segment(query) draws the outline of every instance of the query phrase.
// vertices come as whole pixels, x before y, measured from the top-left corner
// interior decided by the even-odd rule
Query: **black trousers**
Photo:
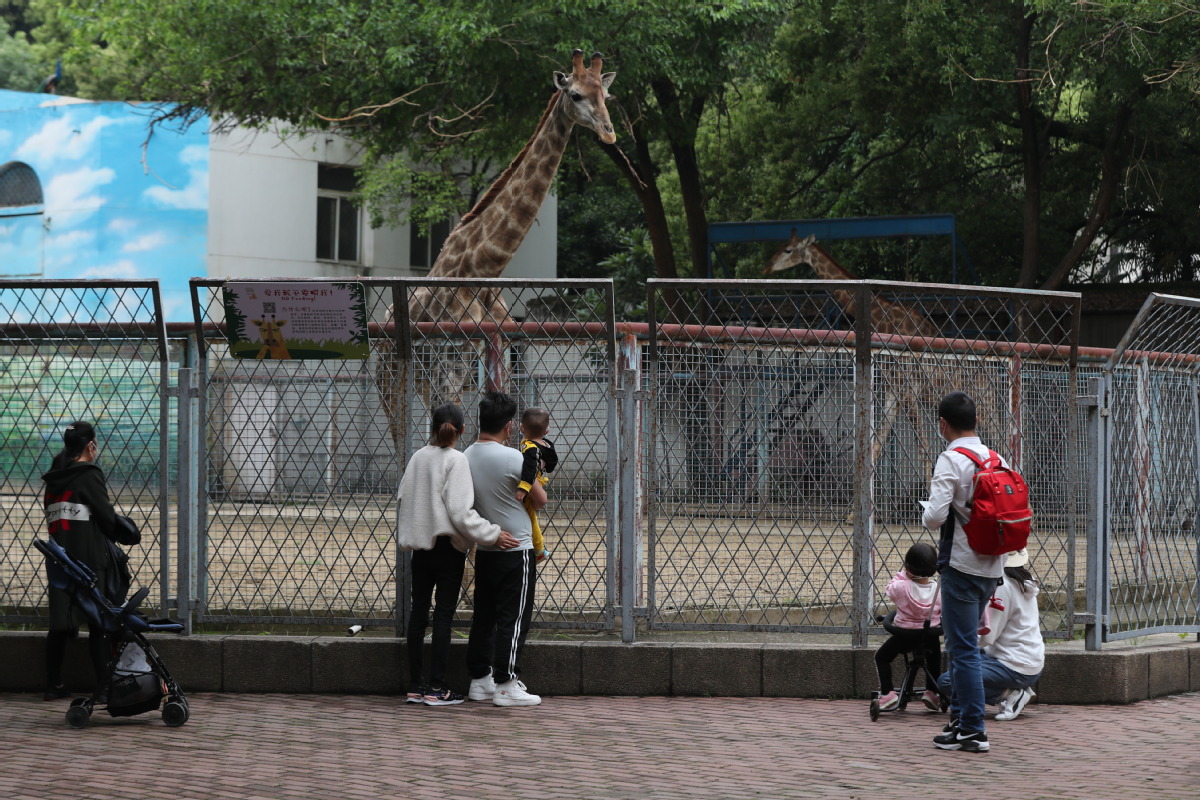
[[[445,683],[452,621],[458,602],[465,565],[466,554],[455,549],[449,537],[438,536],[433,549],[413,551],[411,565],[412,580],[411,609],[407,632],[410,689],[422,686],[422,667],[424,659],[424,638],[430,615],[430,606],[436,591],[436,599],[433,603],[430,675],[429,685],[435,688],[447,688]]]
[[[47,688],[53,688],[62,685],[62,672],[68,641],[77,636],[78,630],[50,630],[47,635],[46,646],[46,670]],[[108,637],[103,630],[89,625],[88,647],[98,686],[102,685],[107,675],[106,667],[113,653]]]
[[[476,551],[474,609],[467,654],[468,671],[473,679],[485,677],[491,670],[497,685],[520,676],[519,660],[532,619],[536,578],[534,550],[490,552]]]
[[[891,635],[876,651],[875,658],[882,692],[887,693],[897,688],[893,682],[891,664],[897,655],[914,651],[924,642],[924,668],[928,678],[926,685],[932,689],[941,673],[942,653],[940,639],[937,635],[920,630],[914,631]]]

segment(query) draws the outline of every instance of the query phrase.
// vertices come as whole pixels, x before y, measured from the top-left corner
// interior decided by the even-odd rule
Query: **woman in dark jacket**
[[[50,537],[74,558],[86,564],[96,573],[98,586],[105,586],[110,561],[106,539],[116,539],[116,514],[109,497],[104,473],[95,463],[99,450],[92,424],[77,421],[68,425],[63,434],[64,446],[42,478],[46,485],[44,503]],[[79,625],[88,621],[67,592],[51,587],[49,591],[50,616],[46,650],[47,700],[69,696],[62,682],[62,668],[68,640],[77,635]],[[103,679],[111,651],[107,637],[89,624],[89,650],[98,682]]]

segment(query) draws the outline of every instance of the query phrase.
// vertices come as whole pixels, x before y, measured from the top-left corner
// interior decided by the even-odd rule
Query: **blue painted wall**
[[[205,119],[182,132],[159,128],[150,137],[148,123],[155,109],[145,104],[80,101],[72,98],[0,90],[0,165],[14,161],[28,164],[39,177],[44,197],[42,208],[0,208],[0,276],[70,279],[157,279],[161,283],[166,321],[191,320],[188,278],[206,275],[208,207],[209,145]]]

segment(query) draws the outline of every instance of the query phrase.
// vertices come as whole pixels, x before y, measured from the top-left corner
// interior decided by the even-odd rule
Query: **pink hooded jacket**
[[[886,589],[887,597],[893,601],[897,610],[894,623],[897,627],[904,628],[919,629],[924,627],[925,619],[929,616],[931,626],[938,626],[941,622],[941,600],[937,577],[932,578],[927,584],[920,584],[911,580],[902,569],[893,576]],[[930,604],[932,604],[932,614],[930,615]]]

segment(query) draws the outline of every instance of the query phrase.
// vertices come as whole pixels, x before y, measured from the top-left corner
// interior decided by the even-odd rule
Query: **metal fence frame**
[[[157,551],[158,610],[165,615],[172,605],[170,569],[172,555],[170,450],[170,352],[158,281],[80,280],[0,280],[0,312],[8,317],[0,325],[0,350],[6,355],[5,375],[23,350],[44,360],[43,374],[36,376],[39,396],[44,390],[56,399],[63,415],[95,422],[102,451],[100,462],[112,488],[146,452],[144,437],[119,434],[125,426],[143,419],[147,410],[129,405],[135,398],[121,396],[118,384],[131,371],[149,374],[157,364],[157,378],[147,389],[158,409],[152,435],[157,441],[157,488],[144,485],[114,496],[119,511],[129,511],[139,522],[153,519],[123,503],[152,504],[157,512],[157,524],[143,524],[141,549],[131,552],[133,569],[152,560],[142,553]],[[42,624],[46,622],[41,559],[28,542],[47,533],[43,516],[30,510],[20,514],[20,503],[6,502],[3,511],[4,527],[13,537],[3,553],[8,601],[0,619],[5,624]],[[20,444],[16,449],[37,462],[37,475],[5,473],[7,489],[40,511],[43,491],[35,478],[49,466],[50,457],[61,447],[61,426],[71,420],[46,417],[50,407],[30,408],[29,398],[8,396],[5,405],[6,423],[2,443],[8,452],[13,432],[11,421],[45,430],[42,445]],[[50,374],[54,359],[77,364],[81,350],[102,356],[94,370],[64,370],[61,375]],[[30,576],[40,588],[21,591],[13,604],[13,592],[24,578]],[[82,388],[87,375],[90,390]],[[14,399],[19,407],[10,415]],[[136,380],[134,390],[144,386]]]
[[[1092,506],[1087,582],[1088,604],[1086,646],[1096,651],[1106,642],[1160,633],[1200,633],[1200,542],[1195,531],[1200,503],[1200,299],[1151,293],[1097,377],[1091,378],[1080,403],[1088,410],[1088,432],[1095,458],[1094,479],[1089,489]]]
[[[853,518],[851,596],[846,602],[848,621],[839,623],[814,600],[813,614],[788,615],[788,597],[756,597],[753,602],[780,608],[753,607],[734,599],[734,588],[725,586],[731,601],[713,605],[700,590],[695,600],[691,584],[681,591],[695,610],[672,619],[665,615],[657,597],[664,589],[659,553],[664,548],[660,524],[675,525],[672,513],[665,518],[655,503],[648,503],[645,524],[648,551],[646,613],[651,630],[727,630],[849,633],[855,645],[865,645],[869,634],[879,632],[872,619],[881,593],[873,557],[880,540],[875,534],[878,432],[875,417],[880,372],[873,363],[924,351],[950,357],[944,364],[962,370],[962,359],[1001,355],[1014,362],[1051,358],[1063,362],[1065,383],[1061,401],[1068,421],[1063,430],[1065,448],[1076,453],[1073,399],[1078,351],[1080,294],[889,282],[652,280],[648,281],[648,307],[651,311],[647,374],[650,423],[643,478],[648,498],[665,496],[656,482],[662,385],[659,376],[661,342],[703,345],[724,357],[744,344],[748,349],[794,348],[798,352],[828,347],[853,359],[853,473],[851,511]],[[1061,340],[1047,345],[1042,338],[1026,340],[1020,330],[1003,341],[986,340],[963,331],[939,331],[922,336],[902,336],[886,327],[877,328],[870,314],[857,314],[842,328],[830,323],[822,307],[850,305],[926,319],[916,308],[932,305],[954,323],[964,302],[998,307],[985,322],[1000,322],[1004,306],[1014,307],[1006,325],[1038,327],[1037,314],[1055,304],[1063,309],[1053,323]],[[777,515],[730,501],[728,510],[700,510],[694,513],[719,517],[732,537],[736,520],[749,517],[755,526],[764,514],[772,527],[780,523]],[[1065,527],[1065,586],[1073,587],[1077,519],[1074,507],[1067,508],[1061,522]],[[1045,632],[1047,636],[1068,638],[1074,634],[1074,593],[1069,587],[1062,598],[1061,623]],[[1021,447],[1023,433],[1018,418],[991,445],[1002,452]],[[820,324],[773,324],[760,318],[798,313],[805,304]],[[754,555],[772,561],[800,558],[784,544]],[[1068,459],[1067,487],[1078,482],[1076,459]],[[707,547],[703,534],[692,537],[697,547]],[[1067,505],[1074,504],[1074,492],[1064,491]],[[735,585],[745,576],[734,573],[728,582]],[[749,538],[734,544],[733,549],[749,546]],[[669,322],[658,321],[665,309]],[[817,578],[828,585],[829,573]]]
[[[633,641],[639,623],[653,630],[749,630],[848,633],[857,645],[879,631],[872,622],[880,587],[871,568],[874,541],[870,526],[876,513],[871,411],[881,400],[869,368],[880,359],[897,359],[930,346],[901,337],[875,334],[867,314],[824,327],[854,364],[854,447],[872,457],[854,461],[854,525],[848,622],[837,624],[793,624],[711,618],[684,625],[655,617],[660,575],[658,530],[665,520],[655,498],[662,489],[654,472],[661,386],[655,380],[663,333],[678,321],[661,321],[664,297],[729,290],[824,297],[828,307],[834,292],[851,292],[863,308],[876,297],[923,298],[945,310],[971,297],[1032,305],[1050,300],[1072,306],[1067,342],[1009,341],[1003,346],[1064,361],[1068,381],[1048,395],[1057,404],[1066,385],[1086,413],[1077,416],[1072,402],[1061,404],[1070,452],[1084,455],[1066,459],[1069,485],[1086,489],[1087,508],[1067,508],[1063,524],[1072,543],[1086,530],[1086,611],[1075,609],[1072,573],[1065,573],[1060,621],[1044,631],[1047,637],[1068,637],[1086,623],[1088,648],[1099,649],[1104,642],[1161,632],[1200,633],[1200,554],[1193,532],[1179,539],[1189,557],[1169,567],[1181,573],[1169,578],[1174,596],[1146,601],[1146,614],[1125,614],[1116,569],[1119,516],[1132,500],[1114,491],[1124,461],[1116,445],[1137,437],[1120,408],[1148,405],[1132,379],[1122,384],[1121,372],[1140,369],[1158,381],[1160,373],[1179,377],[1171,413],[1187,435],[1184,447],[1194,466],[1182,489],[1162,484],[1187,504],[1200,497],[1200,341],[1200,300],[1152,294],[1118,348],[1081,357],[1078,346],[1079,295],[883,282],[772,281],[649,281],[648,323],[616,323],[610,281],[437,280],[413,278],[359,280],[400,299],[422,287],[459,286],[484,291],[596,292],[596,312],[590,321],[506,322],[495,330],[509,336],[590,337],[604,389],[603,414],[586,420],[603,428],[606,456],[595,489],[604,522],[603,549],[594,551],[604,576],[591,619],[580,622],[563,617],[539,620],[542,628],[622,629],[622,639]],[[153,351],[143,383],[155,400],[156,488],[141,493],[156,509],[158,530],[153,545],[158,609],[193,622],[285,622],[381,624],[403,630],[407,584],[403,568],[391,581],[400,603],[382,615],[208,614],[209,548],[204,533],[212,514],[208,480],[210,348],[224,340],[220,324],[197,311],[192,325],[166,326],[156,281],[0,281],[0,311],[7,314],[0,347],[43,348],[69,355],[72,341],[116,351],[122,342],[145,342]],[[397,304],[397,325],[373,320],[371,332],[410,354],[433,329],[407,323],[407,304]],[[45,621],[34,592],[21,601],[8,601],[0,623],[38,625]],[[38,567],[15,539],[0,554],[6,572],[14,576]],[[707,318],[724,343],[770,342],[745,327]],[[422,423],[419,410],[400,414],[405,459]],[[4,509],[6,527],[42,533],[40,520],[20,519]],[[943,350],[967,352],[970,335],[948,336]],[[113,298],[132,292],[143,298],[134,314]],[[43,297],[17,309],[1,302],[22,294]],[[194,292],[218,290],[224,280],[195,280]],[[1163,334],[1156,315],[1175,314],[1171,335]],[[414,372],[404,367],[406,396],[413,396]],[[109,464],[119,464],[125,453],[108,447]],[[43,324],[29,311],[54,307]],[[103,409],[101,398],[88,397],[89,408]],[[71,394],[65,378],[54,391]]]
[[[396,475],[385,487],[394,539],[395,489],[400,471],[423,436],[427,421],[426,398],[419,385],[433,392],[434,378],[455,374],[479,391],[498,380],[512,380],[522,403],[557,380],[567,394],[572,382],[583,381],[605,386],[596,402],[604,413],[594,411],[589,419],[602,425],[605,463],[598,484],[610,488],[599,502],[603,519],[603,565],[584,553],[586,564],[578,561],[579,548],[561,552],[549,585],[559,589],[575,575],[566,595],[584,594],[598,602],[583,619],[554,618],[555,611],[543,604],[533,626],[545,628],[612,629],[617,608],[618,496],[620,441],[618,434],[620,393],[615,384],[615,332],[611,280],[587,280],[366,278],[342,281],[362,284],[367,292],[372,361],[348,380],[364,383],[387,381],[390,393],[381,405],[398,448],[394,458],[385,454],[381,475]],[[409,598],[407,557],[398,552],[378,556],[394,559],[394,600],[385,611],[376,604],[368,615],[291,612],[213,612],[209,607],[212,593],[201,577],[190,604],[197,621],[224,622],[390,625],[404,633]],[[191,280],[196,331],[206,342],[196,370],[200,403],[196,417],[208,432],[192,439],[201,452],[197,484],[212,487],[212,443],[221,440],[213,431],[215,386],[220,379],[214,373],[214,349],[227,341],[214,304],[224,279]],[[595,294],[596,306],[568,311],[568,319],[521,322],[507,316],[496,322],[474,322],[460,316],[452,320],[410,319],[409,301],[418,298],[432,308],[457,292],[479,300],[494,292],[529,309],[545,304],[551,314],[568,299]],[[252,379],[290,388],[304,377],[286,373],[281,363],[225,360],[225,372],[239,380],[241,366],[248,362],[258,371]],[[196,550],[197,562],[211,565],[212,492],[199,492],[198,530],[206,532]],[[554,493],[580,490],[578,473],[572,481],[555,480]],[[462,396],[469,423],[464,445],[473,440],[474,416],[468,396]],[[580,584],[585,570],[592,575],[602,572],[602,586],[590,589]],[[326,283],[329,279],[293,280],[238,280],[237,283]],[[548,361],[568,373],[558,376],[535,372]],[[579,374],[593,360],[598,361],[597,378]],[[312,374],[328,377],[329,372],[314,368]],[[470,609],[469,592],[461,606]],[[382,454],[367,452],[368,461]],[[394,323],[386,306],[394,309]]]

